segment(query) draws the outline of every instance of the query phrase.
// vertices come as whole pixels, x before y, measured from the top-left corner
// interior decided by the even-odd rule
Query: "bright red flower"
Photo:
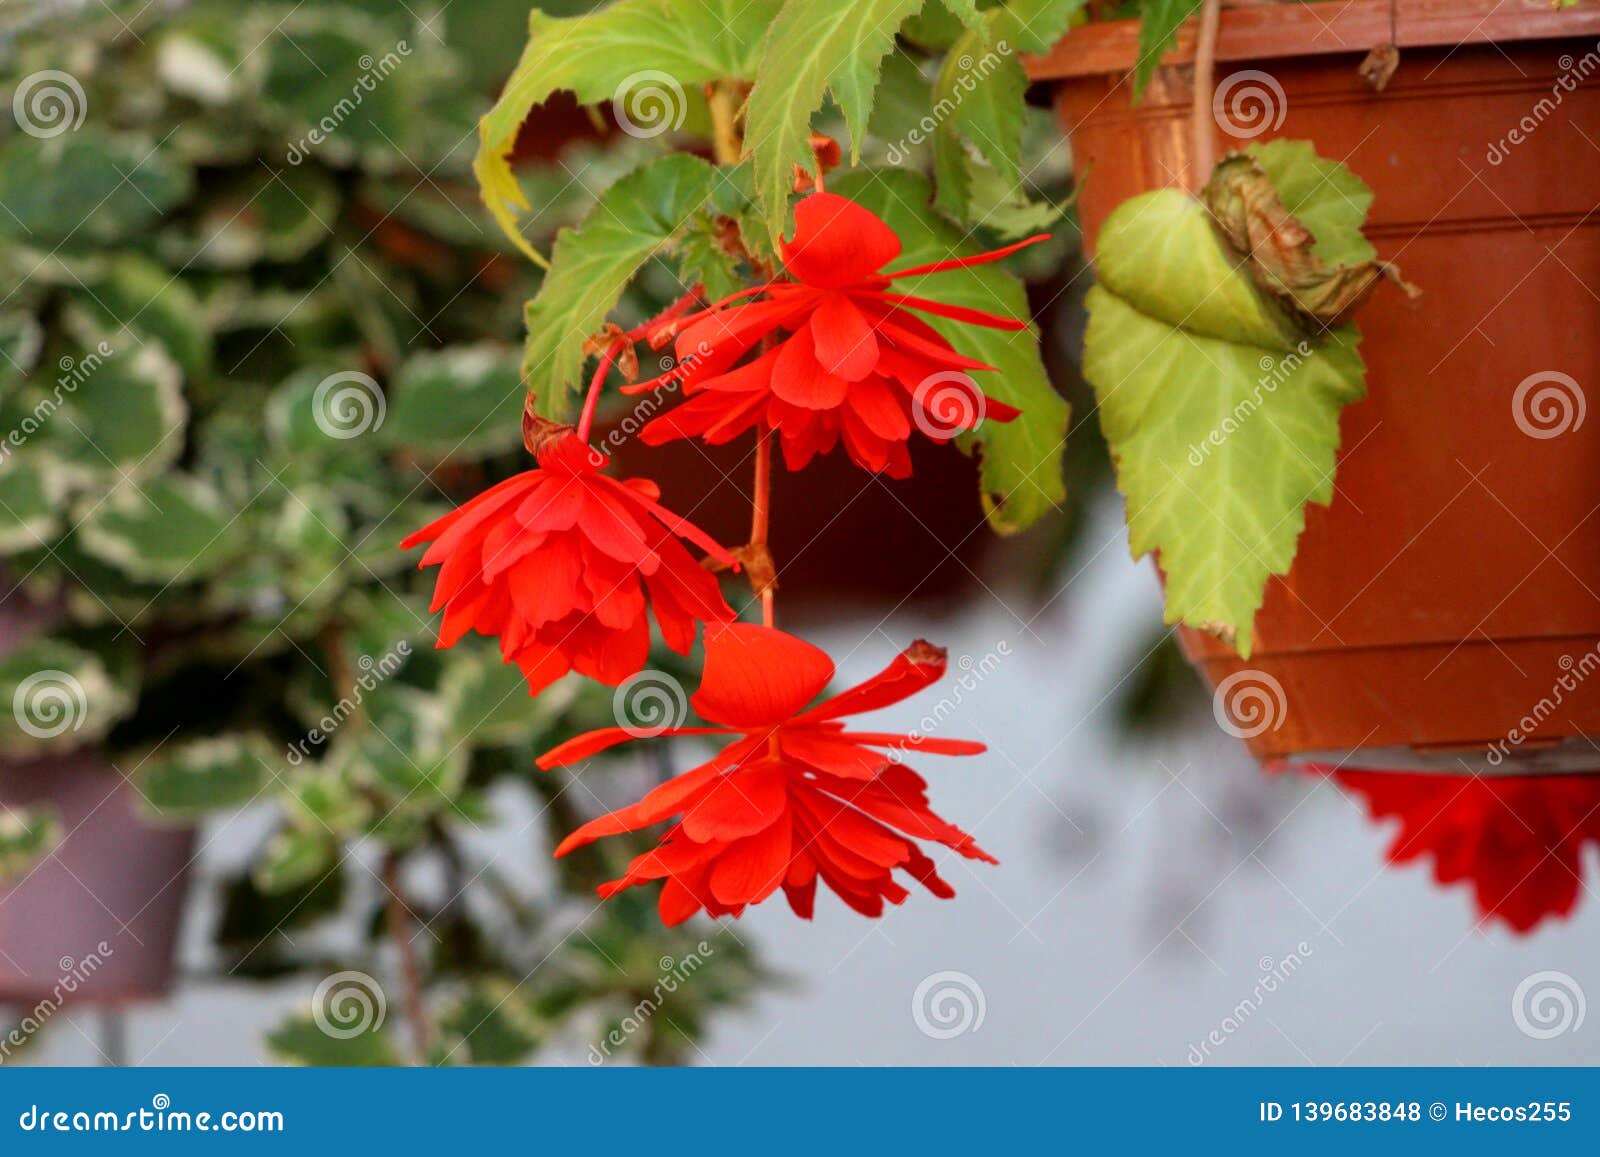
[[[1020,411],[984,395],[969,373],[994,368],[963,356],[911,310],[990,328],[1021,330],[1028,322],[892,291],[894,280],[994,261],[1045,237],[1041,236],[999,250],[886,273],[882,269],[901,255],[901,240],[884,221],[865,208],[833,193],[815,193],[801,200],[795,211],[795,238],[782,244],[781,256],[788,278],[760,287],[766,299],[739,304],[718,303],[679,330],[676,342],[678,366],[663,377],[625,389],[632,393],[680,382],[689,400],[646,425],[641,436],[651,445],[692,436],[718,445],[758,425],[777,430],[788,467],[795,471],[842,439],[851,459],[866,469],[905,478],[911,470],[907,441],[914,429],[941,443],[985,420],[1011,421]],[[766,339],[780,337],[746,364],[732,367]]]
[[[723,622],[734,617],[714,577],[696,562],[678,538],[682,537],[727,565],[732,557],[699,529],[658,505],[659,487],[645,479],[617,480],[599,472],[607,459],[569,432],[547,440],[538,454],[538,467],[502,482],[404,540],[402,549],[432,542],[418,566],[440,565],[431,610],[445,609],[437,646],[448,647],[470,630],[499,638],[503,657],[521,668],[535,694],[571,670],[613,686],[645,667],[650,641],[645,594],[666,643],[681,654],[692,646],[695,622]]]
[[[909,894],[891,875],[898,867],[942,899],[955,895],[913,838],[933,840],[971,858],[997,864],[971,837],[935,814],[928,805],[925,781],[889,755],[914,748],[936,754],[969,755],[986,750],[976,742],[846,730],[842,717],[895,704],[938,680],[945,670],[945,651],[918,640],[876,677],[806,709],[834,676],[834,664],[820,648],[773,629],[745,623],[707,631],[703,682],[691,701],[699,715],[720,726],[673,728],[666,735],[739,735],[713,759],[662,784],[634,804],[584,824],[556,849],[558,856],[607,835],[637,830],[679,816],[655,849],[634,858],[623,877],[600,887],[602,897],[654,879],[665,879],[658,905],[663,922],[676,925],[703,909],[710,915],[740,915],[747,905],[761,902],[781,886],[795,914],[810,919],[819,878],[854,910],[874,918]],[[633,738],[634,733],[611,727],[577,737],[546,754],[538,763],[544,769],[565,766]]]
[[[1431,858],[1435,878],[1441,885],[1470,881],[1482,918],[1502,920],[1516,932],[1527,933],[1547,917],[1567,916],[1574,909],[1582,888],[1583,848],[1589,840],[1600,841],[1600,779],[1581,775],[1509,776],[1466,776],[1370,771],[1338,771],[1334,776],[1343,787],[1361,797],[1373,819],[1398,818],[1400,826],[1387,855],[1393,864]]]

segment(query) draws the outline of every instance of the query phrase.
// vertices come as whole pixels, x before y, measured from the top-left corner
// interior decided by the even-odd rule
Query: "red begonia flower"
[[[1600,841],[1600,779],[1582,775],[1509,776],[1468,776],[1370,771],[1338,771],[1333,774],[1341,785],[1362,799],[1374,820],[1398,818],[1400,827],[1386,855],[1393,864],[1431,858],[1435,880],[1444,885],[1470,881],[1483,920],[1500,919],[1516,932],[1526,933],[1547,918],[1570,915],[1582,891],[1583,849],[1588,840]]]
[[[795,914],[810,919],[819,878],[854,910],[874,918],[909,894],[891,875],[898,867],[942,899],[955,894],[914,839],[934,840],[970,858],[997,864],[972,838],[930,810],[924,780],[888,754],[914,750],[951,755],[981,754],[984,745],[968,741],[847,730],[842,717],[895,704],[942,677],[946,652],[919,640],[872,679],[805,709],[834,676],[834,664],[819,648],[780,631],[747,623],[708,630],[703,682],[691,701],[697,713],[718,726],[673,728],[666,735],[730,734],[739,736],[713,759],[666,782],[635,803],[584,824],[555,850],[558,856],[602,837],[637,830],[678,816],[657,847],[633,860],[623,877],[600,887],[602,897],[657,879],[664,879],[658,907],[664,923],[678,924],[703,909],[712,916],[737,915],[782,887]],[[612,727],[579,736],[541,757],[542,769],[565,766],[633,738],[634,732]]]
[[[782,245],[781,256],[788,277],[718,303],[682,326],[676,339],[677,367],[662,377],[624,389],[633,393],[679,382],[688,400],[645,426],[641,437],[651,445],[692,436],[718,445],[758,425],[777,430],[788,468],[795,471],[842,440],[850,458],[865,469],[904,478],[912,470],[906,442],[914,430],[942,443],[986,420],[1011,421],[1020,411],[984,395],[969,373],[994,368],[964,356],[911,310],[974,325],[1016,330],[1028,322],[892,291],[894,280],[991,262],[1044,238],[1044,234],[999,250],[886,273],[882,269],[901,254],[901,240],[884,221],[865,208],[833,193],[815,193],[798,202],[794,237]],[[775,339],[744,365],[734,365],[768,338]],[[765,293],[765,300],[728,304],[753,292]]]
[[[734,617],[714,577],[696,562],[679,540],[680,536],[726,564],[734,560],[695,526],[658,505],[659,487],[645,479],[618,480],[599,472],[606,459],[570,432],[548,440],[538,454],[538,467],[502,482],[404,540],[402,549],[432,542],[418,566],[440,565],[431,610],[445,609],[437,646],[449,647],[470,630],[499,638],[503,657],[519,666],[535,694],[571,670],[613,686],[645,667],[650,642],[646,594],[666,644],[683,654],[692,646],[696,622],[724,622]]]

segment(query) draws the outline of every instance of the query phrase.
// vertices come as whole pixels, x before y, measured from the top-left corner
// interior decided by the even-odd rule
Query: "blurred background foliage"
[[[562,832],[671,767],[627,761],[582,785],[533,771],[533,755],[570,734],[614,722],[611,689],[569,680],[535,700],[486,639],[434,652],[435,621],[401,538],[459,500],[526,466],[519,435],[522,310],[539,279],[482,210],[470,172],[477,122],[522,48],[526,0],[138,3],[112,0],[78,5],[7,5],[0,13],[0,92],[41,70],[64,70],[82,86],[88,115],[76,130],[42,138],[0,124],[0,428],[29,431],[0,461],[0,563],[29,638],[0,659],[0,700],[41,667],[69,672],[86,693],[81,727],[41,740],[0,712],[0,752],[26,760],[93,743],[134,774],[147,808],[165,823],[195,823],[251,805],[276,816],[248,871],[216,882],[214,975],[264,978],[361,968],[390,978],[417,968],[430,1010],[425,1059],[450,1063],[523,1063],[552,1041],[603,1037],[652,992],[667,961],[704,955],[703,967],[627,1037],[620,1054],[650,1061],[684,1060],[714,1010],[742,1002],[774,979],[732,931],[660,928],[650,895],[594,904],[593,890],[632,854],[620,839],[568,858],[541,884],[505,876],[475,843],[512,798],[533,818],[522,835],[544,854]],[[1074,230],[1062,225],[1054,244],[1028,253],[1051,376],[1075,404],[1067,510],[1004,551],[1004,577],[1045,596],[1066,576],[1085,499],[1105,485],[1104,461],[1074,362],[1081,283]],[[542,249],[639,158],[675,148],[673,139],[637,140],[556,101],[525,127],[518,172],[536,210],[529,238]],[[889,61],[865,160],[932,168],[931,146],[905,145],[937,81],[923,49],[949,47],[960,27],[935,3]],[[1026,199],[985,211],[1004,234],[1045,226],[1069,199],[1068,159],[1048,108],[1029,108]],[[398,1014],[381,1031],[338,1040],[297,1017],[268,1040],[284,1059],[318,1064],[395,1062],[408,1054]],[[18,875],[60,834],[44,806],[12,814],[0,832],[0,872]],[[1129,718],[1145,718],[1187,674],[1169,648],[1156,650],[1126,696]],[[664,268],[625,309],[643,316],[682,290]],[[984,196],[983,165],[974,157],[972,198]],[[592,5],[543,2],[558,14]]]

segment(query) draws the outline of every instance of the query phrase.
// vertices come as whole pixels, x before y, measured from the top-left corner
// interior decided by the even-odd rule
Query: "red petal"
[[[732,840],[751,835],[781,820],[788,806],[787,775],[781,766],[769,762],[736,768],[723,776],[683,814],[681,825],[685,834],[695,841]]]
[[[689,770],[658,786],[634,804],[616,810],[586,823],[566,837],[555,850],[555,856],[560,857],[599,838],[639,830],[679,814],[701,792],[724,771],[719,758]]]
[[[1008,330],[1021,330],[1028,327],[1027,319],[1017,319],[963,306],[949,304],[917,296],[874,291],[866,295],[902,308],[908,308],[973,325]]]
[[[826,410],[838,406],[847,395],[850,384],[824,367],[817,357],[809,328],[797,332],[781,345],[771,377],[772,393],[792,405],[811,410]]]
[[[881,672],[857,686],[827,700],[796,718],[796,722],[817,722],[875,710],[900,702],[937,681],[945,672],[947,651],[918,639],[900,654]]]
[[[708,879],[710,890],[719,902],[731,905],[761,902],[773,893],[785,879],[790,857],[792,824],[780,821],[754,835],[731,843],[711,867]]]
[[[781,245],[783,263],[788,272],[804,283],[824,288],[838,288],[866,281],[901,253],[901,241],[892,229],[880,218],[862,206],[836,194],[821,192],[804,197],[795,208],[795,237]]]
[[[962,268],[994,262],[1022,249],[1050,239],[1050,234],[1038,234],[1006,247],[973,255],[953,258],[900,270],[888,275],[894,279],[930,274],[956,268]]]
[[[735,623],[707,631],[705,646],[706,655],[701,685],[691,701],[698,715],[745,731],[781,724],[810,702],[834,676],[834,665],[823,650],[776,629],[745,623]]]
[[[878,343],[868,320],[845,293],[830,293],[824,297],[821,304],[811,316],[808,329],[813,341],[817,360],[831,373],[849,382],[859,381],[874,369],[878,356]]]

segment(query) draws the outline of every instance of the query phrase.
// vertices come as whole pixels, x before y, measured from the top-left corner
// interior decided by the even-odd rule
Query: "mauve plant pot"
[[[1291,573],[1269,582],[1249,661],[1207,634],[1183,630],[1184,649],[1214,686],[1257,687],[1272,718],[1238,726],[1259,758],[1302,757],[1354,766],[1514,772],[1600,769],[1600,751],[1584,737],[1600,731],[1600,421],[1581,422],[1582,389],[1600,382],[1600,306],[1590,286],[1600,278],[1600,220],[1592,217],[1600,156],[1576,130],[1600,125],[1600,85],[1575,85],[1528,130],[1524,118],[1596,44],[1600,13],[1592,4],[1557,12],[1545,0],[1357,1],[1257,7],[1222,13],[1217,72],[1219,90],[1241,71],[1275,102],[1257,139],[1302,138],[1352,167],[1376,192],[1368,236],[1424,293],[1414,306],[1384,289],[1358,313],[1369,397],[1343,412],[1336,495],[1330,507],[1311,506]],[[1029,66],[1032,77],[1051,82],[1083,185],[1079,208],[1087,244],[1118,202],[1152,188],[1190,181],[1193,21],[1137,109],[1124,82],[1138,43],[1131,21],[1080,27]],[[1366,51],[1394,40],[1400,65],[1384,93],[1374,92],[1356,71]],[[1567,407],[1538,413],[1531,403],[1543,386],[1564,394]],[[1242,146],[1251,124],[1219,141]],[[1505,151],[1509,130],[1520,125],[1522,140]]]
[[[58,994],[67,1001],[121,1003],[162,996],[169,987],[194,838],[193,829],[154,826],[139,813],[137,792],[92,749],[45,759],[0,764],[0,808],[47,801],[60,811],[63,837],[57,848],[26,875],[0,885],[0,1000],[30,1005]]]

